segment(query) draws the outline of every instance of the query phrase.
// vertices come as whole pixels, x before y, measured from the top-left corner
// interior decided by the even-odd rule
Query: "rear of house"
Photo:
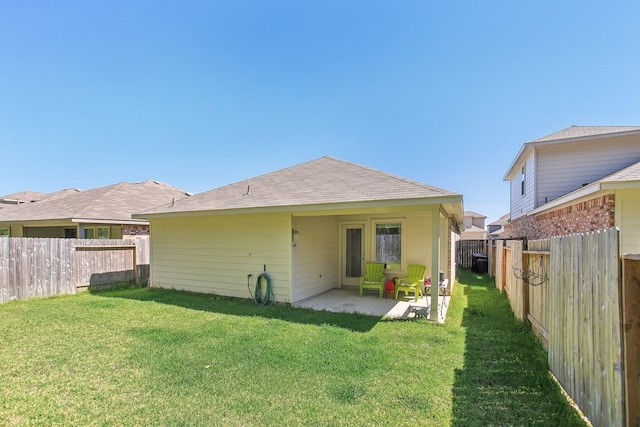
[[[336,287],[356,286],[367,262],[382,262],[386,264],[385,274],[389,279],[405,275],[408,264],[427,264],[429,276],[444,271],[447,277],[456,277],[453,251],[462,221],[462,195],[329,157],[319,159],[216,189],[139,214],[149,219],[151,227],[151,286],[247,298],[258,274],[266,270],[272,279],[273,292],[277,301],[296,302]]]

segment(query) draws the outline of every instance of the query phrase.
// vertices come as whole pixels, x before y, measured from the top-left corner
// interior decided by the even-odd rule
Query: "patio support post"
[[[431,277],[432,283],[431,288],[430,321],[439,322],[438,301],[439,293],[438,284],[440,267],[440,211],[438,207],[432,211],[431,234],[432,238]]]

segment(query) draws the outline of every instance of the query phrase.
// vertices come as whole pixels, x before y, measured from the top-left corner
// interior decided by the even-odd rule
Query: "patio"
[[[401,294],[397,300],[386,298],[379,298],[377,293],[365,293],[361,298],[358,288],[335,288],[328,291],[293,304],[294,307],[309,308],[316,310],[324,310],[332,312],[348,312],[365,314],[390,319],[410,319],[420,317],[430,318],[430,308],[431,296],[421,297],[416,303],[413,297],[405,297]],[[450,299],[450,296],[439,296],[439,314],[438,323],[444,323]]]

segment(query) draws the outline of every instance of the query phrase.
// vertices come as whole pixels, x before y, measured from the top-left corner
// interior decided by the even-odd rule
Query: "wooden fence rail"
[[[124,282],[146,283],[149,276],[149,249],[148,240],[141,239],[133,240],[54,239],[50,238],[17,238],[1,237],[0,242],[0,303],[20,299],[26,299],[34,297],[45,297],[60,294],[74,294],[78,288]]]
[[[497,242],[495,250],[495,275],[497,288],[506,293],[515,316],[519,319],[528,319],[547,350],[550,370],[594,426],[640,426],[640,359],[637,352],[640,343],[638,313],[640,293],[640,257],[629,259],[625,275],[621,274],[621,257],[619,253],[619,234],[617,229],[612,229],[529,242],[525,249],[522,241]]]

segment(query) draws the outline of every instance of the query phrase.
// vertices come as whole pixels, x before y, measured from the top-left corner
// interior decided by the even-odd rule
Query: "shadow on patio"
[[[402,293],[397,300],[386,298],[379,298],[375,293],[365,293],[361,298],[358,288],[335,288],[326,292],[292,304],[293,307],[308,308],[315,310],[324,310],[339,313],[357,313],[381,317],[387,319],[409,319],[419,317],[430,317],[430,305],[431,299],[429,295],[419,298],[416,303],[413,297],[403,297]],[[439,296],[439,323],[444,323],[450,300],[450,296]]]

